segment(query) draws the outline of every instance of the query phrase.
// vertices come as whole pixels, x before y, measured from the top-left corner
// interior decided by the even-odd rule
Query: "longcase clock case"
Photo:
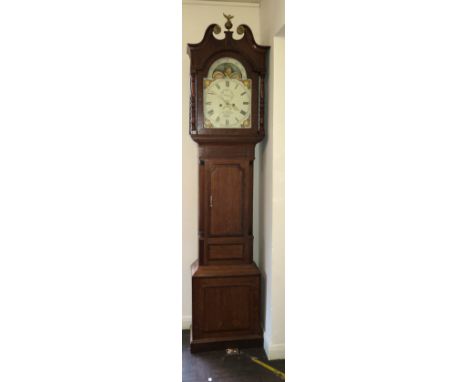
[[[190,136],[199,144],[199,258],[192,266],[192,313],[191,352],[231,347],[263,346],[263,339],[260,318],[260,296],[261,274],[253,259],[253,169],[255,145],[264,138],[264,102],[267,47],[256,44],[249,26],[241,25],[237,28],[237,37],[233,37],[232,25],[228,19],[224,39],[216,38],[213,34],[220,34],[221,28],[214,23],[208,27],[201,42],[197,44],[189,44],[191,93],[190,100]],[[222,57],[229,57],[242,65],[249,80],[245,84],[251,87],[251,105],[250,114],[239,128],[215,128],[206,118],[203,99],[204,84],[211,66]]]

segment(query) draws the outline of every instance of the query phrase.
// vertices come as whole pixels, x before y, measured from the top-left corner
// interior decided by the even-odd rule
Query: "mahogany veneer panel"
[[[243,340],[257,340],[257,346],[262,337],[262,331],[260,325],[260,313],[259,309],[260,293],[260,274],[257,267],[253,264],[241,266],[198,266],[195,263],[192,281],[193,305],[193,318],[192,335],[194,340],[198,340],[198,344]],[[197,345],[192,350],[197,351]]]
[[[208,244],[208,261],[225,260],[238,260],[238,259],[242,260],[244,257],[244,244]]]
[[[209,235],[242,235],[244,225],[243,218],[244,203],[245,194],[244,196],[245,173],[241,163],[210,163],[209,173],[209,193],[210,197],[209,204],[210,208]]]

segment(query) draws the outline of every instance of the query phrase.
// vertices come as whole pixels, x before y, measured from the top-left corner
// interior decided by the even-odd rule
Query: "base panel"
[[[191,330],[190,351],[193,353],[218,350],[223,350],[229,348],[252,348],[263,347],[263,336],[249,336],[237,338],[223,338],[215,339],[193,340],[193,339]]]
[[[263,331],[260,324],[260,272],[255,264],[238,265],[200,266],[196,263],[192,268],[192,316],[191,339],[191,352],[218,350],[234,347],[238,348],[257,347],[263,347]]]

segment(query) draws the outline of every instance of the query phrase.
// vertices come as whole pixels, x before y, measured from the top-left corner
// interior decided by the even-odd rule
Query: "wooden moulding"
[[[238,338],[232,339],[226,338],[206,339],[194,340],[192,336],[193,333],[191,329],[191,338],[190,349],[192,353],[202,352],[204,351],[223,350],[229,348],[252,348],[263,347],[263,336],[259,335],[254,335],[246,336],[242,338]]]
[[[219,277],[254,276],[260,276],[260,271],[255,263],[246,264],[238,265],[211,265],[203,266],[199,265],[199,261],[197,259],[192,265],[192,278],[203,277]]]
[[[230,158],[241,158],[245,159],[254,160],[255,156],[255,144],[221,144],[205,144],[199,145],[199,159],[208,159],[221,158],[225,159]]]

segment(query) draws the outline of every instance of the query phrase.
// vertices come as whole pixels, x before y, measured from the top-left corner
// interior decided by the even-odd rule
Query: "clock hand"
[[[214,95],[215,95],[215,96],[221,100],[222,100],[225,105],[226,106],[230,106],[230,105],[229,101],[227,101],[219,94],[215,92],[210,93]]]
[[[218,95],[217,94],[218,98],[219,98],[224,102],[225,106],[229,106],[229,102],[225,100],[222,96]]]
[[[242,113],[242,110],[240,109],[236,106],[235,105],[234,103],[232,106],[232,107],[234,110],[240,113]],[[244,112],[245,114],[245,111]]]

